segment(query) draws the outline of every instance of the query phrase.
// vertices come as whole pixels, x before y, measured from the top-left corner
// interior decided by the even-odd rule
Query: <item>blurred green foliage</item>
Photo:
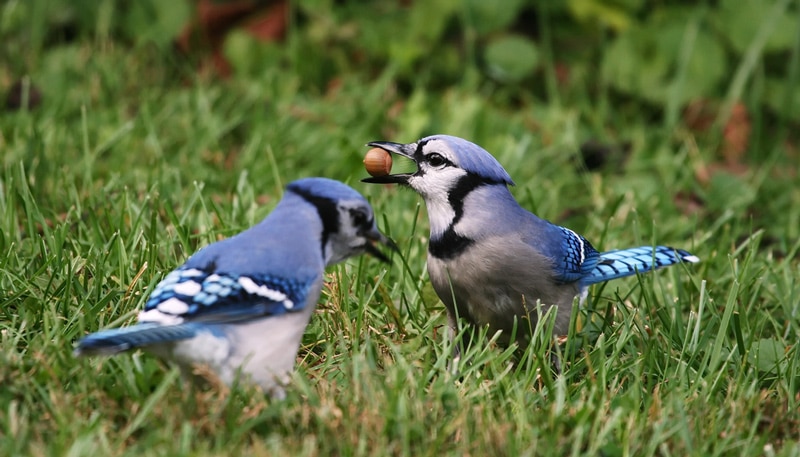
[[[599,0],[295,0],[290,5],[285,39],[264,43],[240,27],[227,34],[223,48],[234,74],[225,80],[206,70],[209,49],[199,46],[188,56],[175,51],[175,39],[194,18],[195,0],[6,0],[0,3],[0,91],[8,100],[0,118],[0,434],[0,455],[707,455],[799,455],[800,285],[797,279],[800,232],[797,131],[800,13],[796,0],[687,1]],[[565,353],[565,372],[551,376],[548,331],[517,367],[483,335],[457,381],[449,375],[450,348],[443,311],[424,274],[427,240],[424,207],[415,193],[362,184],[364,143],[371,140],[412,141],[428,133],[449,133],[469,138],[493,153],[512,175],[520,204],[542,216],[578,230],[603,249],[660,242],[687,248],[703,262],[594,289],[588,315],[605,308],[602,320],[589,319],[593,343]],[[352,183],[374,205],[380,226],[404,251],[392,268],[366,258],[335,267],[307,335],[288,402],[264,406],[255,395],[235,388],[230,396],[191,390],[145,354],[76,363],[70,347],[81,334],[132,320],[155,283],[199,247],[253,225],[271,210],[288,181],[318,174]],[[719,121],[733,101],[746,118],[739,127],[750,156],[726,169],[724,146],[690,122],[685,104],[698,107],[700,121],[727,135],[729,125]]]
[[[237,73],[254,76],[275,65],[290,65],[303,76],[308,87],[321,90],[339,74],[357,72],[370,77],[388,70],[405,88],[421,84],[439,87],[467,80],[499,92],[498,100],[513,100],[534,95],[552,101],[608,91],[657,109],[681,106],[694,99],[743,99],[742,89],[733,88],[731,76],[738,72],[764,95],[757,100],[774,115],[796,119],[800,113],[800,97],[791,97],[797,77],[789,78],[792,65],[797,65],[800,8],[792,0],[723,0],[714,3],[679,0],[648,2],[641,0],[502,0],[491,2],[476,0],[446,0],[414,1],[299,0],[291,3],[290,36],[285,43],[265,44],[240,31],[229,35],[225,52]],[[8,67],[3,70],[19,75],[30,72],[53,59],[41,53],[77,38],[103,40],[109,36],[141,46],[170,47],[173,39],[190,18],[193,5],[191,1],[54,0],[10,1],[0,8],[0,54]]]

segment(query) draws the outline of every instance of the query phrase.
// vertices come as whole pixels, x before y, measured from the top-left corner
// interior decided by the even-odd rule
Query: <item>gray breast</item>
[[[559,306],[555,331],[559,334],[566,334],[573,300],[580,290],[577,284],[559,284],[553,281],[550,274],[552,268],[549,261],[529,245],[512,236],[497,236],[484,239],[455,258],[444,260],[429,256],[428,268],[433,286],[451,314],[455,313],[474,325],[489,325],[493,331],[502,330],[506,337],[500,339],[507,341],[516,323],[517,333],[525,338],[535,326],[538,313],[537,302],[541,302],[541,311],[545,312],[553,305]]]

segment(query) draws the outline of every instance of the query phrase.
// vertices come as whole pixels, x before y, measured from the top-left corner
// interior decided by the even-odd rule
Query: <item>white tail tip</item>
[[[682,261],[692,263],[696,263],[700,262],[700,258],[694,255],[689,255],[687,256],[682,257]]]

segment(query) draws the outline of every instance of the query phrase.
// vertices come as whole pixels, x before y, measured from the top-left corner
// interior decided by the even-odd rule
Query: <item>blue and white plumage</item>
[[[75,350],[76,355],[112,354],[140,347],[159,356],[176,362],[186,371],[196,364],[207,365],[225,383],[232,383],[239,372],[275,397],[281,397],[286,377],[292,369],[301,338],[319,299],[325,267],[367,251],[384,261],[389,261],[372,243],[377,242],[394,248],[394,244],[377,230],[371,206],[358,192],[339,182],[323,178],[305,178],[288,185],[284,196],[273,212],[257,225],[232,237],[207,246],[189,258],[185,264],[169,274],[155,287],[138,318],[138,325],[94,333],[80,340]]]
[[[395,183],[411,187],[424,198],[430,222],[430,237],[427,265],[433,287],[446,306],[451,327],[455,328],[458,316],[475,325],[489,325],[492,330],[501,330],[500,342],[508,344],[515,331],[517,342],[524,347],[536,322],[537,302],[545,309],[557,305],[555,329],[556,334],[566,334],[572,305],[576,296],[584,297],[589,285],[682,262],[699,262],[698,258],[685,251],[662,246],[650,246],[600,253],[581,235],[540,218],[521,207],[507,188],[514,183],[497,160],[481,147],[461,138],[445,135],[434,135],[409,144],[373,142],[368,145],[415,160],[417,167],[416,172],[367,178],[363,182],[380,183]]]

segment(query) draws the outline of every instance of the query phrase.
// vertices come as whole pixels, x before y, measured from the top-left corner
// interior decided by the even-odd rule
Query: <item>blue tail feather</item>
[[[600,254],[600,259],[595,267],[583,280],[584,285],[589,285],[614,279],[633,275],[683,262],[692,263],[700,262],[698,258],[687,251],[666,246],[644,246],[640,247],[605,252]]]
[[[193,324],[166,325],[157,323],[143,323],[128,327],[106,330],[91,334],[80,340],[74,351],[75,356],[94,355],[111,355],[128,350],[140,347],[192,338],[197,335],[197,326]]]

